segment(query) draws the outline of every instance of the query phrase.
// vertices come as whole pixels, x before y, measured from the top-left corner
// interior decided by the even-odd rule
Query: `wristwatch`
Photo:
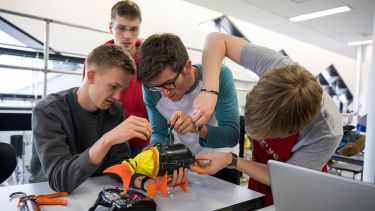
[[[226,167],[229,169],[236,169],[237,167],[238,156],[236,154],[232,153],[231,152],[232,156],[232,160],[231,163]]]

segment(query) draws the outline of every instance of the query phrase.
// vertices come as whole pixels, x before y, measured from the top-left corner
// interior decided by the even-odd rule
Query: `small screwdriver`
[[[169,126],[168,129],[167,135],[165,139],[164,144],[166,144],[170,139],[170,137],[173,131],[174,127],[176,123],[179,118],[179,115],[176,119],[174,124]]]

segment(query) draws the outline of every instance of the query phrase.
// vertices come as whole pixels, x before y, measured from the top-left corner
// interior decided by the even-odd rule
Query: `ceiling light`
[[[373,43],[373,41],[371,40],[365,40],[363,41],[349,42],[348,41],[347,45],[352,46],[364,45]]]
[[[297,22],[312,19],[325,16],[331,15],[339,13],[346,12],[351,10],[351,8],[347,6],[341,6],[343,7],[331,8],[333,9],[324,10],[316,12],[303,15],[293,17],[289,19],[290,21]]]

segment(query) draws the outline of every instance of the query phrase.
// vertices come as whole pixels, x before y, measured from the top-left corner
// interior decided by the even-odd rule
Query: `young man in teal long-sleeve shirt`
[[[188,56],[187,50],[178,36],[167,33],[165,34],[155,34],[145,40],[139,53],[137,76],[138,80],[143,83],[143,90],[144,100],[149,116],[149,120],[152,127],[152,135],[150,139],[152,143],[164,143],[166,138],[169,125],[175,125],[173,130],[175,143],[184,143],[195,154],[206,152],[221,151],[231,152],[238,155],[239,125],[239,115],[237,98],[233,81],[233,77],[229,68],[225,66],[221,66],[219,92],[202,88],[202,69],[201,65],[192,65],[191,61]],[[200,130],[191,119],[194,114],[193,102],[195,98],[200,92],[207,92],[214,95],[218,95],[218,99],[214,114]],[[225,168],[214,175],[214,176],[239,185],[239,174],[237,170]]]

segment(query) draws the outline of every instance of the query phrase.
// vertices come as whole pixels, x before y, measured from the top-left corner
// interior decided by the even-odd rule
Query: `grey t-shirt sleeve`
[[[295,151],[287,162],[288,163],[307,168],[316,170],[321,171],[322,168],[329,160],[337,147],[337,146],[341,139],[340,134],[339,136],[323,137],[320,139],[309,145],[304,146]]]
[[[299,136],[297,142],[293,147],[293,153],[291,158],[286,162],[311,169],[320,170],[328,162],[341,140],[343,133],[342,120],[338,109],[336,105],[328,94],[324,92],[323,95],[323,101],[321,109],[317,116],[312,122],[299,132]]]
[[[249,43],[243,47],[240,60],[240,64],[246,68],[252,71],[260,77],[268,70],[273,68],[277,66],[283,65],[294,64],[295,62],[291,59],[282,55],[281,53],[275,51],[265,47],[259,46]]]
[[[68,144],[66,143],[67,135],[63,129],[61,119],[58,114],[47,108],[42,106],[41,107],[37,105],[33,110],[32,119],[33,132],[35,148],[42,165],[43,170],[52,189],[56,191],[65,191],[70,192],[72,191],[86,180],[97,168],[97,166],[92,164],[89,159],[88,149],[82,152],[81,154],[73,155],[70,152]]]

